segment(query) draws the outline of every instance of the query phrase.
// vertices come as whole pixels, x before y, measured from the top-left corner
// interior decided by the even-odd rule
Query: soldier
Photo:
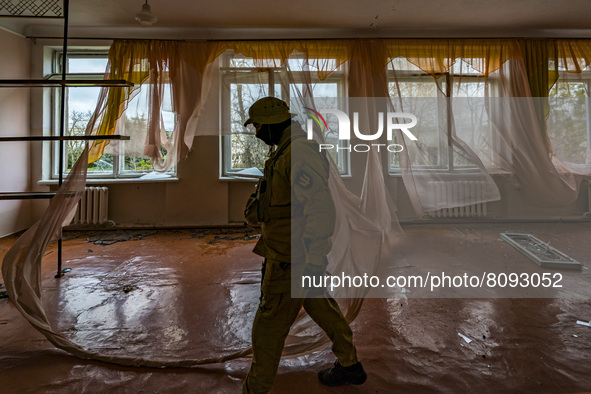
[[[292,262],[298,261],[303,268],[303,275],[323,277],[326,273],[327,255],[331,248],[330,238],[334,230],[335,210],[328,184],[329,164],[326,158],[318,149],[318,144],[307,139],[299,124],[291,121],[292,116],[285,102],[273,97],[265,97],[256,102],[249,108],[249,117],[244,126],[252,123],[256,130],[256,137],[275,149],[265,163],[264,175],[250,199],[245,212],[246,219],[250,224],[260,223],[262,234],[253,251],[264,258],[260,304],[253,323],[252,336],[253,357],[250,371],[243,385],[243,393],[266,393],[271,389],[288,332],[302,306],[314,321],[322,328],[333,343],[332,349],[337,358],[334,367],[320,371],[318,377],[321,383],[331,386],[365,383],[367,376],[357,356],[352,340],[352,332],[337,303],[322,289],[303,289],[300,297],[292,297],[291,290]]]

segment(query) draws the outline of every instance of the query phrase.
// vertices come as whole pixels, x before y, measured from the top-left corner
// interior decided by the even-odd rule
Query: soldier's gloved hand
[[[325,292],[325,286],[324,288],[325,280],[326,270],[325,266],[317,265],[308,263],[305,267],[303,275],[310,278],[310,282],[311,286],[306,286],[306,297],[310,298],[313,297],[318,297],[322,296]]]

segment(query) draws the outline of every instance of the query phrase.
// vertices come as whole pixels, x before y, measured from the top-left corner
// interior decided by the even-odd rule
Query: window
[[[254,60],[230,53],[223,55],[220,71],[221,77],[221,126],[222,176],[240,176],[247,168],[262,168],[269,153],[269,147],[256,138],[254,129],[251,124],[246,128],[242,127],[248,116],[248,108],[258,99],[268,96],[278,97],[290,104],[291,113],[303,113],[303,109],[299,108],[298,98],[305,86],[308,75],[312,78],[311,83],[313,97],[340,97],[343,93],[344,78],[341,71],[334,72],[322,82],[301,57],[289,59],[288,64],[281,66],[274,66],[280,62],[270,58],[264,72],[255,67]],[[348,157],[341,151],[332,157],[343,174],[348,170]],[[303,117],[293,118],[304,127],[306,121]],[[327,132],[324,138],[331,140],[337,137]],[[316,105],[322,105],[319,100]]]
[[[591,164],[591,126],[591,110],[589,100],[591,88],[591,70],[589,67],[578,74],[574,74],[561,71],[558,80],[549,93],[549,115],[546,122],[548,135],[551,141],[555,154],[562,160],[578,164]]]
[[[127,135],[131,135],[131,140],[111,142],[121,144],[123,154],[105,154],[98,160],[88,166],[88,178],[137,178],[153,170],[152,165],[149,158],[136,155],[137,151],[141,155],[145,138],[141,138],[147,127],[147,111],[141,109],[147,101],[147,89],[143,88],[130,102],[124,117],[120,120],[119,129]],[[95,109],[101,88],[97,87],[67,87],[66,92],[66,108],[65,135],[84,135],[89,120]],[[108,60],[106,51],[68,53],[67,70],[67,78],[89,80],[103,80]],[[85,141],[65,141],[64,146],[64,175],[70,171],[84,147]],[[60,89],[54,89],[53,109],[53,128],[55,136],[59,134],[60,108]],[[58,178],[59,146],[56,142],[53,147],[52,179]],[[52,78],[61,78],[61,69],[63,62],[63,54],[58,52],[55,57]],[[174,128],[174,113],[163,111],[164,127],[168,135]],[[170,90],[165,92],[170,101]],[[141,136],[134,139],[134,135]]]
[[[452,138],[453,133],[471,149],[489,167],[494,166],[494,159],[490,153],[493,145],[491,128],[488,117],[488,102],[485,98],[494,87],[495,81],[492,76],[485,80],[478,71],[474,69],[465,61],[458,59],[449,72],[434,76],[428,75],[404,58],[396,58],[388,65],[388,85],[389,93],[397,110],[414,114],[419,121],[412,131],[418,138],[417,144],[408,144],[406,150],[415,169],[446,171],[451,172],[476,168],[472,160],[464,153],[464,149],[457,146]],[[400,172],[399,153],[389,153],[389,170],[393,173]]]

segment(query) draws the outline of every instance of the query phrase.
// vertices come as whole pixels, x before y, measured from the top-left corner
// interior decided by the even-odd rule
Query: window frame
[[[111,171],[87,171],[87,179],[97,181],[120,180],[141,180],[141,177],[154,171],[153,169],[149,170],[125,170],[125,151],[116,155],[112,155],[113,159],[112,167]],[[51,93],[50,113],[51,119],[50,123],[51,135],[58,135],[60,124],[60,101],[61,89],[53,89]],[[76,49],[68,51],[68,60],[79,58],[89,59],[96,58],[108,59],[109,48],[94,48],[92,49]],[[59,141],[51,143],[50,155],[51,157],[50,164],[50,181],[56,181],[59,177]],[[52,72],[47,79],[62,79],[62,67],[64,66],[62,50],[55,50],[52,57],[51,68]],[[73,79],[95,81],[103,81],[105,72],[71,73],[67,69],[66,78]],[[65,126],[65,132],[68,133],[69,121],[69,89],[83,89],[86,87],[68,87],[66,90],[66,102],[65,109],[66,113]],[[67,144],[64,144],[64,170],[63,177],[67,176],[69,172],[67,164],[68,162],[68,149]],[[166,172],[167,175],[176,178],[176,167]]]
[[[220,98],[220,117],[219,121],[220,127],[220,179],[242,179],[236,173],[244,169],[232,168],[232,152],[231,111],[231,88],[232,80],[237,80],[239,72],[252,73],[252,84],[260,85],[261,76],[266,74],[266,84],[268,95],[275,97],[280,93],[281,99],[289,103],[291,98],[291,84],[305,83],[304,71],[291,71],[291,82],[286,77],[288,70],[287,62],[290,60],[305,59],[297,54],[292,55],[284,65],[263,68],[251,67],[231,67],[231,59],[252,59],[230,50],[223,54],[219,70]],[[346,92],[346,80],[344,71],[342,66],[322,81],[313,76],[312,84],[337,83],[337,97],[342,97]],[[339,171],[342,176],[348,176],[350,172],[350,153],[345,150],[339,150]],[[310,75],[315,75],[312,70]],[[270,58],[270,62],[275,61]],[[241,83],[245,80],[241,78]],[[262,166],[259,170],[263,170]]]
[[[418,83],[425,82],[424,78],[430,78],[438,91],[444,92],[445,97],[435,97],[446,101],[447,105],[442,109],[438,101],[437,106],[438,154],[439,160],[442,164],[435,166],[420,165],[413,166],[414,171],[452,174],[457,173],[471,173],[479,170],[476,165],[456,165],[454,161],[454,150],[451,136],[453,131],[450,114],[453,110],[452,100],[457,97],[453,95],[453,80],[457,79],[463,82],[474,80],[476,82],[482,81],[483,76],[477,73],[458,73],[453,75],[448,71],[434,76],[419,69],[397,70],[389,67],[386,72],[388,84],[401,82],[414,82]],[[401,176],[401,166],[393,164],[395,153],[387,152],[388,174],[394,176]],[[489,75],[486,81],[489,93],[498,90],[498,82],[494,75]],[[491,149],[499,149],[497,138],[492,131],[492,126],[489,121],[488,133],[490,133],[491,143]],[[490,169],[497,171],[499,167],[495,162]],[[442,115],[443,111],[447,113]]]
[[[586,103],[586,133],[587,145],[586,150],[591,151],[591,68],[588,67],[579,73],[575,73],[569,72],[564,69],[558,70],[558,77],[556,80],[555,84],[562,83],[585,83]],[[574,163],[582,166],[591,167],[591,163]],[[550,90],[551,91],[555,88],[554,84]],[[547,138],[550,138],[549,134]]]

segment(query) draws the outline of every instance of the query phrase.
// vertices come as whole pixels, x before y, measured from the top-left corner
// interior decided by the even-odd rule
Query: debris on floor
[[[249,241],[254,239],[258,239],[260,238],[260,234],[254,234],[250,235],[248,234],[244,236],[231,237],[229,236],[224,236],[216,235],[210,242],[209,240],[209,244],[213,244],[221,242],[223,240],[242,240]]]
[[[460,333],[458,333],[458,337],[459,335],[467,344],[468,342],[468,344],[472,342],[472,340],[466,336]]]
[[[0,291],[0,299],[7,298],[9,298],[7,291]]]
[[[587,327],[591,327],[591,321],[589,322],[585,322],[578,320],[576,323],[580,325],[587,326]]]
[[[226,240],[210,245],[215,236],[241,237],[258,233],[258,228],[248,233],[244,227],[228,233],[188,229],[176,231],[162,230],[138,242],[120,242],[108,247],[86,243],[87,236],[109,238],[117,231],[85,233],[64,244],[64,253],[72,270],[61,283],[53,280],[55,252],[42,267],[42,280],[47,286],[43,297],[51,323],[80,346],[118,356],[157,359],[203,358],[251,346],[251,325],[259,303],[261,258],[251,252],[255,241]],[[591,276],[574,272],[568,286],[539,298],[420,298],[418,289],[389,298],[365,298],[359,315],[351,324],[360,359],[373,378],[358,388],[364,392],[384,393],[396,390],[409,393],[446,392],[525,392],[585,392],[591,387],[591,341],[586,340],[590,327],[578,328],[576,321],[591,321]],[[0,392],[14,393],[63,392],[239,392],[252,360],[246,358],[202,368],[171,368],[121,367],[64,355],[24,320],[9,300],[0,300],[0,336],[11,340],[0,340]],[[426,269],[442,271],[441,264],[452,264],[455,269],[486,271],[492,266],[517,272],[539,272],[540,268],[498,238],[501,232],[529,233],[551,243],[585,265],[590,265],[588,240],[591,233],[591,222],[539,224],[479,224],[456,226],[465,236],[459,240],[450,225],[405,225],[406,238],[398,247],[409,247],[400,256],[408,267],[424,262]],[[334,360],[329,345],[313,354],[281,362],[274,389],[277,393],[324,392],[314,373]],[[6,249],[10,241],[0,240],[0,249]],[[399,268],[394,260],[399,275],[410,268]],[[472,341],[469,346],[458,332]]]
[[[218,236],[218,235],[241,234],[249,234],[256,231],[256,229],[252,227],[236,227],[232,228],[211,229],[199,230],[195,230],[195,234],[192,234],[190,238],[195,239],[201,239],[209,235],[214,235]]]
[[[544,268],[577,269],[583,268],[580,263],[560,251],[549,245],[549,242],[544,242],[530,234],[506,233],[501,233],[500,237],[537,264]]]
[[[118,242],[123,242],[133,240],[142,240],[144,237],[156,234],[158,232],[156,231],[130,232],[124,232],[119,231],[115,232],[104,232],[98,236],[86,239],[87,242],[91,242],[96,245],[106,246],[111,245]]]

